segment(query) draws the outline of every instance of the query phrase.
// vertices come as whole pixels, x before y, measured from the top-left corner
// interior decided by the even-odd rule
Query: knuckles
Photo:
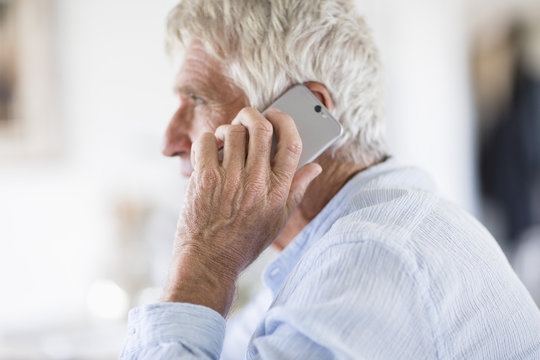
[[[215,133],[217,137],[222,138],[224,138],[236,135],[245,135],[247,129],[242,125],[238,124],[225,124],[227,125],[222,125],[217,128]]]
[[[288,151],[292,156],[298,157],[301,155],[303,146],[301,142],[292,142],[288,144],[287,145],[286,147]]]
[[[272,125],[260,112],[253,108],[249,107],[245,107],[238,113],[237,118],[251,119],[249,121],[252,125],[250,131],[254,133],[251,135],[258,136],[267,136],[273,134],[273,129]]]
[[[245,135],[246,133],[246,128],[242,125],[229,125],[226,130],[226,134],[230,136],[233,135]]]
[[[271,137],[273,133],[273,128],[271,124],[267,121],[265,122],[261,121],[256,124],[253,128],[253,136],[256,137],[260,137],[265,139]]]

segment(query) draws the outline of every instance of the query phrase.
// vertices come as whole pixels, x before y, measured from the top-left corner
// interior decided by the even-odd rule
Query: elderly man
[[[182,45],[184,58],[175,82],[180,104],[167,129],[164,154],[180,157],[183,175],[191,177],[177,229],[169,277],[160,303],[136,309],[130,313],[128,339],[121,357],[127,359],[227,358],[288,359],[540,359],[540,313],[492,237],[478,222],[461,210],[437,197],[428,178],[420,170],[404,167],[387,155],[382,124],[379,57],[364,21],[356,13],[351,0],[184,0],[171,13],[168,26],[172,48]],[[303,82],[345,127],[343,137],[315,161],[296,172],[302,144],[293,119],[274,108],[263,116],[260,112],[289,87]],[[256,298],[226,329],[225,320],[232,302],[237,276],[271,244],[283,251],[263,275],[268,292]],[[278,135],[275,157],[270,159],[273,131]]]

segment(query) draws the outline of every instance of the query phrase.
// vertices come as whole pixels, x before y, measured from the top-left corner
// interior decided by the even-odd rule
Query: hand
[[[170,275],[163,297],[165,301],[189,302],[208,306],[225,315],[228,311],[234,291],[234,283],[240,272],[255,260],[266,247],[280,234],[292,212],[301,200],[308,185],[321,171],[319,164],[309,164],[296,172],[302,148],[301,140],[293,120],[289,116],[274,109],[267,111],[266,118],[255,109],[245,108],[236,116],[231,125],[220,126],[214,134],[205,133],[193,144],[191,157],[194,168],[187,190],[183,209],[178,224]],[[273,127],[278,139],[274,159],[270,161]],[[223,161],[218,160],[218,143],[223,143]]]

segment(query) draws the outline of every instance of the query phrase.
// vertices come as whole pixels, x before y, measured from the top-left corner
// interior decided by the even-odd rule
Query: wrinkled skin
[[[234,284],[239,273],[256,259],[264,249],[276,239],[301,200],[309,184],[322,170],[319,164],[308,164],[296,173],[302,146],[294,121],[289,116],[274,109],[267,112],[266,118],[255,109],[243,107],[240,112],[234,111],[243,104],[244,97],[219,73],[219,68],[196,43],[189,50],[179,75],[179,95],[181,103],[168,128],[165,154],[181,156],[184,175],[191,175],[178,225],[169,277],[162,297],[163,301],[185,302],[209,306],[226,317],[234,294]],[[278,137],[275,158],[270,161],[273,127]],[[223,161],[219,160],[217,149],[223,145]],[[223,88],[216,87],[216,82],[222,81]],[[205,88],[205,79],[213,85]],[[212,90],[220,90],[218,94],[212,94]],[[199,93],[205,94],[201,101]]]

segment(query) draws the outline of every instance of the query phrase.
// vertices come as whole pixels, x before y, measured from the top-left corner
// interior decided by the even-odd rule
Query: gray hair
[[[168,49],[180,49],[194,39],[201,41],[209,52],[223,63],[226,73],[246,94],[251,107],[263,110],[291,85],[308,81],[320,82],[326,86],[334,103],[333,115],[340,121],[344,128],[344,134],[330,150],[330,155],[339,160],[367,164],[380,160],[387,152],[382,107],[383,102],[380,59],[370,31],[362,17],[358,15],[353,0],[183,0],[170,12],[168,20]]]

